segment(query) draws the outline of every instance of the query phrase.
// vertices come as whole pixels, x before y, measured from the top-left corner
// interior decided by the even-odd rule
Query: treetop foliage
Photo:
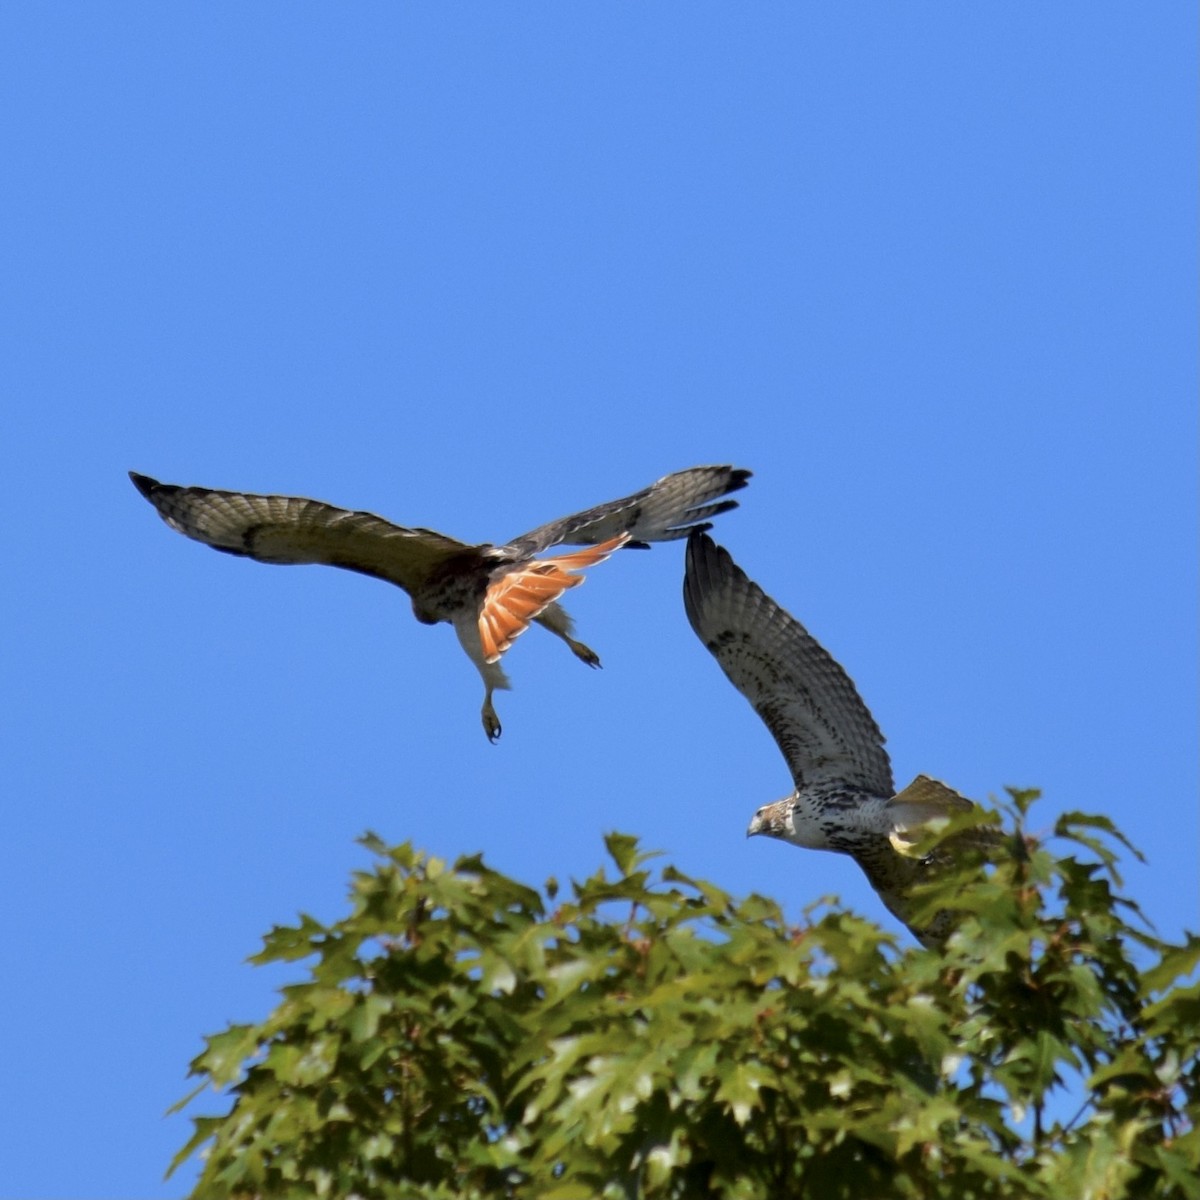
[[[212,1084],[230,1101],[223,1115],[194,1117],[195,1133],[173,1164],[203,1154],[194,1200],[234,1197],[493,1198],[835,1198],[1200,1197],[1200,978],[1200,938],[1161,942],[1121,891],[1118,854],[1134,852],[1105,818],[1068,813],[1045,840],[1030,835],[1026,820],[1037,793],[1012,791],[1003,811],[1003,849],[987,863],[971,856],[922,888],[919,904],[961,911],[958,929],[938,952],[916,947],[839,907],[820,906],[795,925],[766,897],[737,898],[653,860],[622,833],[605,839],[613,866],[562,891],[552,879],[540,892],[490,869],[478,855],[447,863],[367,835],[375,866],[354,876],[350,913],[329,926],[309,917],[271,931],[254,962],[305,962],[306,979],[282,989],[282,1002],[265,1020],[215,1034],[191,1066],[203,1082],[178,1108]]]

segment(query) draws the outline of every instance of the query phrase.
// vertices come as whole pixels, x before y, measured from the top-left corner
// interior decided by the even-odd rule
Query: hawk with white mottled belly
[[[949,787],[922,774],[897,795],[883,736],[848,675],[806,629],[751,581],[724,549],[698,530],[689,537],[684,588],[685,607],[690,624],[736,688],[749,700],[782,751],[796,786],[789,796],[759,808],[749,824],[747,836],[763,834],[806,848],[830,850],[853,856],[886,906],[926,944],[936,944],[949,934],[953,915],[942,911],[930,926],[917,928],[908,923],[908,896],[913,884],[942,858],[917,858],[902,852],[905,835],[935,819],[972,809],[972,803]],[[987,842],[989,830],[976,830],[972,841]]]

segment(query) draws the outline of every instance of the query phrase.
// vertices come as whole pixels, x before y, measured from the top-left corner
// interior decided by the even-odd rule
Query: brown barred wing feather
[[[767,726],[783,754],[798,788],[826,782],[850,785],[877,796],[890,796],[893,790],[891,769],[882,734],[846,673],[794,617],[781,608],[736,565],[730,555],[704,534],[694,532],[689,539],[684,587],[685,608],[692,627],[734,685],[744,695]]]
[[[627,545],[643,547],[652,542],[674,540],[685,536],[694,529],[708,529],[710,519],[737,506],[738,501],[724,498],[747,485],[751,472],[726,466],[705,466],[675,472],[636,493],[545,524],[510,541],[505,548],[520,556],[531,556],[560,543],[585,545],[602,543],[624,534],[630,535]]]
[[[473,550],[467,544],[426,529],[401,527],[371,513],[343,509],[323,502],[302,497],[252,494],[164,484],[130,471],[130,477],[142,495],[153,504],[165,522],[180,533],[220,551],[274,564],[325,564],[381,578],[411,593],[426,582],[434,570],[452,558]]]

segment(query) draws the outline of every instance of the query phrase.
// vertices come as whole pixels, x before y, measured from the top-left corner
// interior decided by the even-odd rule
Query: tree
[[[355,876],[350,914],[329,926],[308,917],[270,932],[256,962],[313,961],[266,1020],[217,1033],[191,1067],[203,1081],[229,1094],[226,1114],[201,1117],[173,1167],[203,1148],[206,1156],[195,1200],[234,1196],[644,1198],[927,1197],[1200,1197],[1200,1019],[1200,937],[1166,945],[1145,928],[1134,903],[1120,895],[1117,847],[1131,850],[1107,819],[1069,813],[1053,829],[1068,851],[1057,857],[1025,827],[1036,792],[1012,792],[1004,811],[1004,853],[958,866],[924,887],[930,911],[950,905],[962,913],[958,929],[940,952],[897,943],[872,923],[834,906],[791,926],[773,901],[754,895],[740,901],[667,865],[654,875],[632,837],[611,834],[606,843],[617,872],[599,871],[561,897],[553,879],[541,892],[505,877],[472,856],[449,866],[406,845],[391,849],[368,835],[376,866]]]

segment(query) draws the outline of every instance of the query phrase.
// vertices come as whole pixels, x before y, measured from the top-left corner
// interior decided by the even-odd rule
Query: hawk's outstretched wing
[[[650,542],[673,540],[684,536],[693,530],[704,530],[710,527],[708,520],[737,506],[737,500],[719,499],[746,486],[752,472],[727,466],[709,466],[688,469],[671,474],[633,495],[597,506],[543,525],[510,541],[504,548],[520,556],[532,556],[556,544],[599,544],[624,534],[630,535],[626,546],[643,547]]]
[[[684,586],[685,608],[691,625],[737,689],[746,696],[779,745],[798,788],[825,781],[856,785],[877,796],[893,795],[890,761],[883,747],[885,739],[846,673],[797,620],[776,604],[735,564],[728,552],[700,532],[689,535]]]
[[[474,549],[467,544],[426,529],[401,527],[371,513],[345,510],[316,500],[289,496],[247,494],[203,488],[162,484],[147,476],[129,472],[133,483],[172,528],[217,550],[275,564],[329,564],[380,578],[411,592],[427,580],[434,569],[455,556]]]

